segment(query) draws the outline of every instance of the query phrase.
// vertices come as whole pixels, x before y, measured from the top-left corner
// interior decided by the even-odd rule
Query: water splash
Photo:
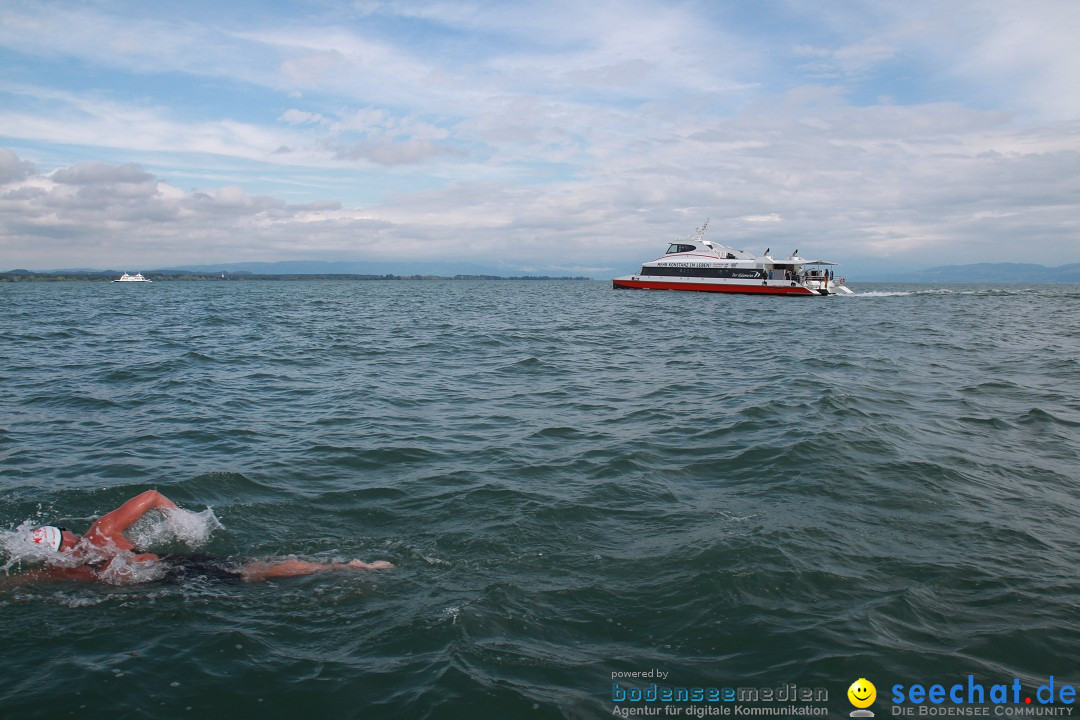
[[[179,508],[148,515],[129,529],[126,535],[141,550],[163,549],[178,543],[189,549],[197,549],[205,546],[214,531],[224,527],[215,515],[212,508],[208,507],[204,511],[194,512]]]
[[[128,585],[149,582],[160,579],[167,571],[167,563],[155,561],[149,562],[136,560],[135,555],[129,552],[123,552],[113,556],[97,576],[101,581],[115,585]]]

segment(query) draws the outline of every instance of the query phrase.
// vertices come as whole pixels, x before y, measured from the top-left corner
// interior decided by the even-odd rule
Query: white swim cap
[[[31,539],[33,543],[47,547],[55,552],[59,551],[62,541],[62,529],[55,526],[44,526],[34,530],[31,535]]]

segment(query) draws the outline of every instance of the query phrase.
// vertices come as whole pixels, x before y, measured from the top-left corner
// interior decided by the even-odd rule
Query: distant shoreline
[[[285,273],[265,274],[245,272],[206,273],[186,272],[143,272],[143,277],[153,282],[198,281],[214,281],[218,282],[241,281],[297,281],[326,280],[371,281],[572,281],[591,280],[587,277],[525,276],[505,276],[460,274],[452,276],[422,275],[328,273],[309,274],[305,273]],[[18,270],[0,273],[0,282],[110,282],[118,279],[120,272],[37,272]]]
[[[275,269],[270,267],[251,270],[167,269],[143,271],[142,275],[153,282],[192,281],[311,281],[326,280],[359,281],[580,281],[588,280],[607,281],[606,277],[572,276],[557,276],[499,275],[488,272],[452,272],[452,268],[444,268],[444,274],[418,273],[326,272],[325,264],[308,273],[300,268],[282,268],[281,272],[265,271]],[[963,266],[942,266],[914,272],[847,274],[850,283],[949,284],[1055,285],[1062,284],[1080,284],[1080,263],[1051,267],[1032,264],[983,263]],[[118,270],[88,270],[32,271],[23,268],[0,272],[0,282],[108,282],[118,279],[122,273]]]

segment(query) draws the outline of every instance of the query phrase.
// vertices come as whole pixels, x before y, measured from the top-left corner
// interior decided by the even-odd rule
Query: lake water
[[[241,558],[390,560],[394,570],[329,573],[257,583],[225,583],[198,577],[179,583],[1,585],[0,717],[606,718],[625,708],[701,717],[750,708],[796,707],[843,718],[854,709],[846,690],[859,677],[874,682],[877,718],[930,704],[893,701],[894,686],[976,684],[1020,686],[1018,705],[1043,710],[1039,686],[1080,686],[1080,495],[1080,286],[852,285],[856,296],[783,298],[614,290],[599,281],[310,281],[0,284],[0,457],[2,562],[13,577],[32,563],[13,549],[22,530],[35,524],[60,523],[78,532],[135,493],[155,487],[207,522],[194,537],[169,536],[151,516],[137,530],[149,549]],[[694,700],[651,701],[653,688],[771,688],[824,691],[814,702]]]

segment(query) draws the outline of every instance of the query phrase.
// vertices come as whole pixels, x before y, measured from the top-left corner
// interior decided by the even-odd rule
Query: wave
[[[324,577],[215,588],[139,586],[25,588],[0,591],[0,627],[15,664],[0,699],[10,714],[32,715],[44,702],[62,715],[96,702],[136,716],[152,701],[169,713],[246,714],[264,695],[278,714],[442,717],[464,706],[542,718],[610,715],[602,700],[612,671],[664,666],[677,684],[806,682],[843,690],[855,675],[918,678],[1001,672],[1021,679],[1062,675],[1079,660],[1075,609],[1077,404],[1068,390],[1075,363],[1074,291],[880,285],[854,295],[878,302],[785,302],[761,298],[613,292],[602,284],[243,284],[168,283],[124,309],[92,287],[67,287],[61,304],[43,287],[21,300],[13,334],[27,339],[0,352],[8,407],[0,433],[0,472],[4,473],[2,561],[41,562],[16,543],[33,526],[61,521],[81,528],[143,488],[156,487],[193,512],[181,522],[160,518],[133,531],[148,548],[198,551],[219,557],[384,558],[398,565],[390,574]],[[149,346],[137,355],[109,334],[115,326]],[[112,669],[158,682],[113,684]],[[52,334],[63,315],[87,329]]]

